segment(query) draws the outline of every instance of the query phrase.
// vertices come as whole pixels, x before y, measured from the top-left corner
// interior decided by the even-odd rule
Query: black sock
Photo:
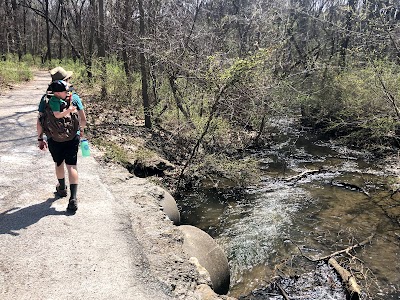
[[[65,178],[61,178],[63,179],[58,179],[59,184],[59,188],[60,190],[64,190],[65,188]]]
[[[78,184],[70,184],[70,190],[71,196],[70,194],[70,199],[76,199]]]

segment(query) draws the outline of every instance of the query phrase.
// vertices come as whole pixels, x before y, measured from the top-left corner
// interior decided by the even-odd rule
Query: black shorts
[[[77,154],[80,140],[79,135],[77,135],[73,140],[64,142],[57,142],[50,138],[48,141],[48,146],[54,162],[59,166],[64,162],[68,165],[77,165]]]

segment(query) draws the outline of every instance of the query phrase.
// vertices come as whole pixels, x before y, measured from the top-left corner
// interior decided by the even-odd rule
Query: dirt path
[[[38,72],[34,80],[0,96],[0,292],[0,299],[147,299],[198,299],[195,294],[196,274],[181,252],[181,237],[179,232],[160,210],[156,199],[150,197],[153,186],[145,180],[134,177],[117,166],[101,166],[95,161],[96,151],[89,158],[78,157],[78,167],[80,178],[78,193],[79,209],[75,215],[66,214],[67,198],[59,199],[54,195],[55,185],[54,167],[49,152],[37,150],[36,121],[38,102],[49,81],[48,72]]]

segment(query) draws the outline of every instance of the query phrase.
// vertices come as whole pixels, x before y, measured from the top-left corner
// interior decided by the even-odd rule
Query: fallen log
[[[395,189],[397,190],[391,191],[390,195],[390,199],[391,198],[397,193],[400,191],[400,188]]]
[[[356,281],[353,275],[339,264],[332,256],[328,261],[328,264],[331,265],[340,276],[350,296],[350,299],[359,299],[361,291],[360,287]]]
[[[311,258],[303,254],[302,250],[297,246],[302,256],[309,260],[313,262],[323,261],[327,261],[329,265],[333,267],[340,276],[345,285],[347,291],[348,291],[351,300],[358,300],[360,296],[360,292],[361,290],[354,277],[351,273],[339,265],[339,264],[334,258],[334,256],[345,253],[351,256],[350,251],[356,248],[361,247],[371,242],[374,235],[373,232],[369,237],[361,242],[341,250],[337,251],[325,256],[317,258]]]
[[[288,295],[281,285],[278,283],[276,283],[277,286],[281,293],[281,294],[285,300],[290,300],[289,296]]]
[[[371,242],[371,241],[375,234],[373,232],[369,237],[361,242],[354,245],[348,247],[344,249],[337,251],[325,256],[318,258],[310,258],[304,255],[306,258],[312,261],[317,262],[322,260],[326,260],[330,258],[338,255],[344,253],[349,254],[350,251],[356,248],[361,247]]]
[[[334,181],[332,179],[331,184],[332,186],[341,187],[355,191],[361,192],[362,193],[369,197],[370,197],[369,193],[363,188],[358,186],[354,184],[342,182]]]
[[[297,181],[308,176],[324,172],[326,172],[329,170],[322,168],[315,170],[308,170],[301,173],[293,176],[291,177],[285,178],[284,181],[289,182]]]

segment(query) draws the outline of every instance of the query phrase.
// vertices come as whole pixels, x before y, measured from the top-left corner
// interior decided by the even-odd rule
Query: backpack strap
[[[40,101],[45,103],[45,106],[49,101],[49,99],[54,95],[50,94],[47,93],[43,95],[41,99],[42,100]]]

